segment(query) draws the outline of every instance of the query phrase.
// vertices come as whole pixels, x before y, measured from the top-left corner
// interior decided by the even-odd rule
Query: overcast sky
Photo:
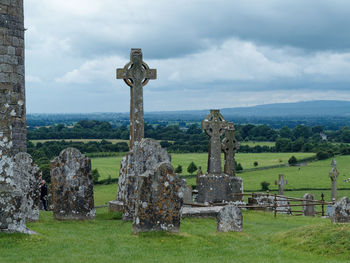
[[[272,103],[325,99],[350,100],[350,1],[342,0],[145,0],[25,0],[26,54],[26,85],[28,113],[104,112],[127,112],[129,108],[129,87],[115,77],[116,68],[121,68],[128,62],[131,48],[142,48],[144,61],[152,68],[157,68],[159,79],[150,81],[144,89],[144,105],[146,111],[198,109],[233,107]]]

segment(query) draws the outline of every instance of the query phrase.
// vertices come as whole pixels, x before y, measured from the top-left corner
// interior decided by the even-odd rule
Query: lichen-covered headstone
[[[93,184],[91,170],[91,163],[90,159],[81,154],[80,151],[74,148],[67,148],[61,152],[59,156],[54,159],[51,163],[51,183],[53,207],[53,211],[55,219],[62,220],[83,220],[94,219],[95,215],[93,189]]]
[[[243,227],[243,218],[241,210],[236,206],[229,204],[220,210],[217,216],[217,231],[222,232],[233,232],[231,231],[237,232],[242,231]]]
[[[161,146],[158,142],[152,139],[142,139],[141,141],[135,142],[133,147],[131,151],[122,159],[121,163],[120,174],[118,184],[118,189],[117,198],[118,204],[123,203],[123,220],[132,220],[134,215],[135,207],[135,201],[137,194],[137,177],[146,172],[154,169],[159,163],[163,162],[170,163],[170,157],[166,151]]]
[[[335,223],[349,223],[350,221],[350,201],[348,197],[344,197],[342,198],[334,204],[334,210],[333,214],[331,218],[331,221]]]
[[[134,218],[133,221],[133,233],[153,231],[160,231],[179,232],[181,220],[181,210],[183,202],[184,193],[184,189],[186,186],[185,181],[181,179],[179,175],[175,174],[173,168],[170,163],[164,162],[156,165],[155,169],[148,170],[143,174],[138,176],[138,186]]]
[[[314,202],[314,196],[312,194],[308,193],[306,193],[303,198],[304,199],[303,204],[303,215],[306,216],[315,216],[316,212],[315,210],[315,206],[313,200]]]
[[[22,152],[15,155],[14,160],[14,176],[16,183],[16,189],[20,190],[23,194],[22,209],[25,214],[28,221],[35,221],[39,220],[40,191],[40,184],[42,176],[41,172],[38,166],[34,164],[31,156],[27,153]]]

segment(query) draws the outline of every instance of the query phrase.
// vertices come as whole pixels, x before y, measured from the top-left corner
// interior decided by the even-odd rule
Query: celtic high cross
[[[202,128],[210,138],[209,142],[208,159],[208,174],[222,174],[221,161],[221,142],[220,138],[223,134],[225,130],[226,124],[227,123],[224,118],[220,113],[219,110],[210,110],[210,114],[206,116],[202,123]]]
[[[336,159],[333,159],[331,163],[331,165],[332,167],[330,172],[329,175],[330,178],[332,183],[331,191],[331,195],[332,201],[336,201],[337,199],[337,178],[339,175],[339,173],[337,169],[337,164]]]
[[[239,143],[236,139],[234,135],[235,128],[233,123],[228,123],[226,127],[225,128],[225,137],[222,142],[222,149],[224,153],[224,173],[233,176],[235,175],[235,155],[237,148],[238,150],[240,145]]]
[[[279,195],[284,195],[284,188],[286,184],[287,186],[288,182],[288,181],[284,179],[284,175],[283,174],[279,174],[279,178],[277,182],[277,180],[275,181],[275,185],[278,185],[279,189]]]
[[[143,95],[143,87],[147,84],[150,79],[156,79],[157,75],[156,69],[150,69],[146,63],[142,59],[142,53],[141,49],[132,48],[130,55],[130,62],[123,67],[125,68],[117,69],[117,79],[123,79],[130,88],[130,149],[132,148],[134,143],[141,140],[144,136],[144,118]]]

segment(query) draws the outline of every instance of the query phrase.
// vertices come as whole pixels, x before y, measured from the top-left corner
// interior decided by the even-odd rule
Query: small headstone
[[[308,193],[306,193],[303,197],[304,201],[303,202],[303,215],[306,216],[315,216],[316,212],[315,210],[315,206],[313,200],[314,202],[314,196],[312,194]]]
[[[95,217],[93,186],[91,170],[91,163],[90,159],[81,154],[80,151],[74,148],[67,148],[61,152],[59,156],[54,159],[51,163],[51,185],[52,191],[53,211],[55,219],[62,220],[79,220],[94,219]]]
[[[161,147],[160,143],[155,140],[147,138],[148,139],[143,139],[139,142],[135,142],[132,150],[122,159],[121,163],[120,174],[118,182],[118,191],[116,200],[123,203],[123,220],[129,221],[133,219],[135,208],[135,201],[137,193],[137,177],[147,171],[152,170],[161,162],[166,162],[170,164],[171,160],[166,150]]]
[[[184,189],[184,204],[192,204],[193,202],[192,191],[192,187],[190,186],[186,186]]]
[[[287,186],[288,182],[287,180],[284,180],[284,176],[283,174],[279,174],[279,178],[277,182],[277,180],[275,181],[275,185],[278,185],[279,189],[279,195],[284,195],[284,188],[286,184]]]
[[[233,232],[231,231],[237,232],[242,231],[243,227],[243,218],[241,210],[236,206],[230,204],[226,206],[220,210],[217,216],[217,231],[222,232]]]
[[[144,174],[138,176],[138,187],[133,225],[133,233],[135,234],[140,232],[157,231],[179,232],[181,217],[181,210],[183,202],[185,183],[178,175],[174,173],[174,170],[170,163],[164,162],[156,165],[154,169],[146,171]]]
[[[331,216],[331,221],[335,223],[349,223],[350,221],[350,201],[348,197],[344,197],[337,201],[333,207],[334,207],[334,213],[332,217]]]
[[[337,200],[337,180],[339,173],[337,169],[337,164],[336,159],[333,159],[331,165],[332,167],[330,172],[329,175],[330,178],[332,183],[331,193],[331,197],[333,202]]]

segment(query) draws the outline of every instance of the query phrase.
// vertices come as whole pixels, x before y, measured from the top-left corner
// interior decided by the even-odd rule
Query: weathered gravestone
[[[236,206],[231,204],[229,204],[220,210],[217,216],[217,231],[222,232],[237,232],[242,231],[243,227],[243,218],[241,210]]]
[[[331,189],[331,195],[332,201],[336,201],[337,199],[337,180],[339,173],[337,169],[337,164],[336,159],[333,159],[331,165],[332,165],[331,172],[330,170],[329,176],[331,180],[332,184]]]
[[[314,202],[314,196],[312,194],[308,193],[306,193],[303,197],[304,201],[303,202],[303,215],[306,216],[315,216],[316,212],[315,210],[315,206],[313,200]]]
[[[186,187],[185,181],[181,179],[179,175],[175,174],[173,168],[170,163],[164,161],[163,163],[159,163],[152,169],[138,176],[138,180],[137,195],[135,207],[135,213],[133,221],[133,233],[153,231],[160,231],[179,232],[181,219],[181,210],[183,203],[184,191]]]
[[[157,75],[156,69],[150,69],[147,64],[143,61],[141,49],[133,48],[130,54],[130,62],[125,65],[123,69],[117,69],[117,79],[123,79],[130,88],[130,148],[132,149],[134,142],[139,141],[144,137],[144,119],[143,96],[143,87],[147,84],[150,79],[156,79]]]
[[[330,217],[332,222],[337,223],[349,223],[350,221],[350,201],[348,197],[344,197],[337,201],[333,207],[334,207],[334,211],[331,217]]]
[[[288,181],[284,179],[284,175],[283,174],[279,174],[279,178],[277,182],[277,180],[275,181],[275,185],[278,185],[279,189],[279,195],[284,195],[284,186],[288,184]]]
[[[35,221],[39,220],[39,216],[40,194],[40,184],[42,177],[41,171],[38,166],[34,164],[32,158],[29,154],[21,152],[15,155],[14,160],[14,177],[16,181],[16,188],[23,193],[22,209],[28,221]]]
[[[222,172],[221,161],[221,156],[222,144],[220,138],[225,131],[227,124],[223,117],[218,110],[211,110],[209,115],[202,121],[202,127],[210,139],[209,143],[208,158],[208,169],[206,174],[198,177],[197,184],[198,193],[197,202],[203,203],[210,202],[225,202],[238,200],[242,200],[242,196],[240,195],[235,196],[234,193],[239,194],[243,192],[243,187],[242,178],[234,176],[233,168],[230,164],[234,163],[234,160],[227,160],[227,167],[226,169],[230,171],[231,175]],[[234,145],[235,144],[231,143],[224,146],[230,148],[227,151],[232,153]],[[233,142],[232,138],[227,138],[223,141],[228,141]]]
[[[94,219],[95,215],[93,191],[93,186],[91,170],[91,163],[90,159],[81,154],[80,151],[74,148],[67,148],[61,152],[59,156],[54,159],[51,163],[51,183],[53,207],[53,212],[55,219],[62,220],[77,220]]]
[[[225,137],[222,142],[222,149],[224,153],[224,173],[229,175],[231,176],[235,176],[235,154],[237,150],[238,150],[240,145],[238,141],[236,139],[234,133],[235,129],[233,123],[228,123],[226,127],[225,128]]]
[[[135,212],[135,201],[137,197],[137,178],[148,171],[152,171],[160,163],[170,163],[170,157],[166,151],[158,142],[152,139],[143,139],[140,141],[136,141],[132,150],[122,159],[118,184],[117,202],[112,200],[110,203],[110,207],[116,204],[119,204],[119,208],[123,208],[123,220],[132,220]]]

